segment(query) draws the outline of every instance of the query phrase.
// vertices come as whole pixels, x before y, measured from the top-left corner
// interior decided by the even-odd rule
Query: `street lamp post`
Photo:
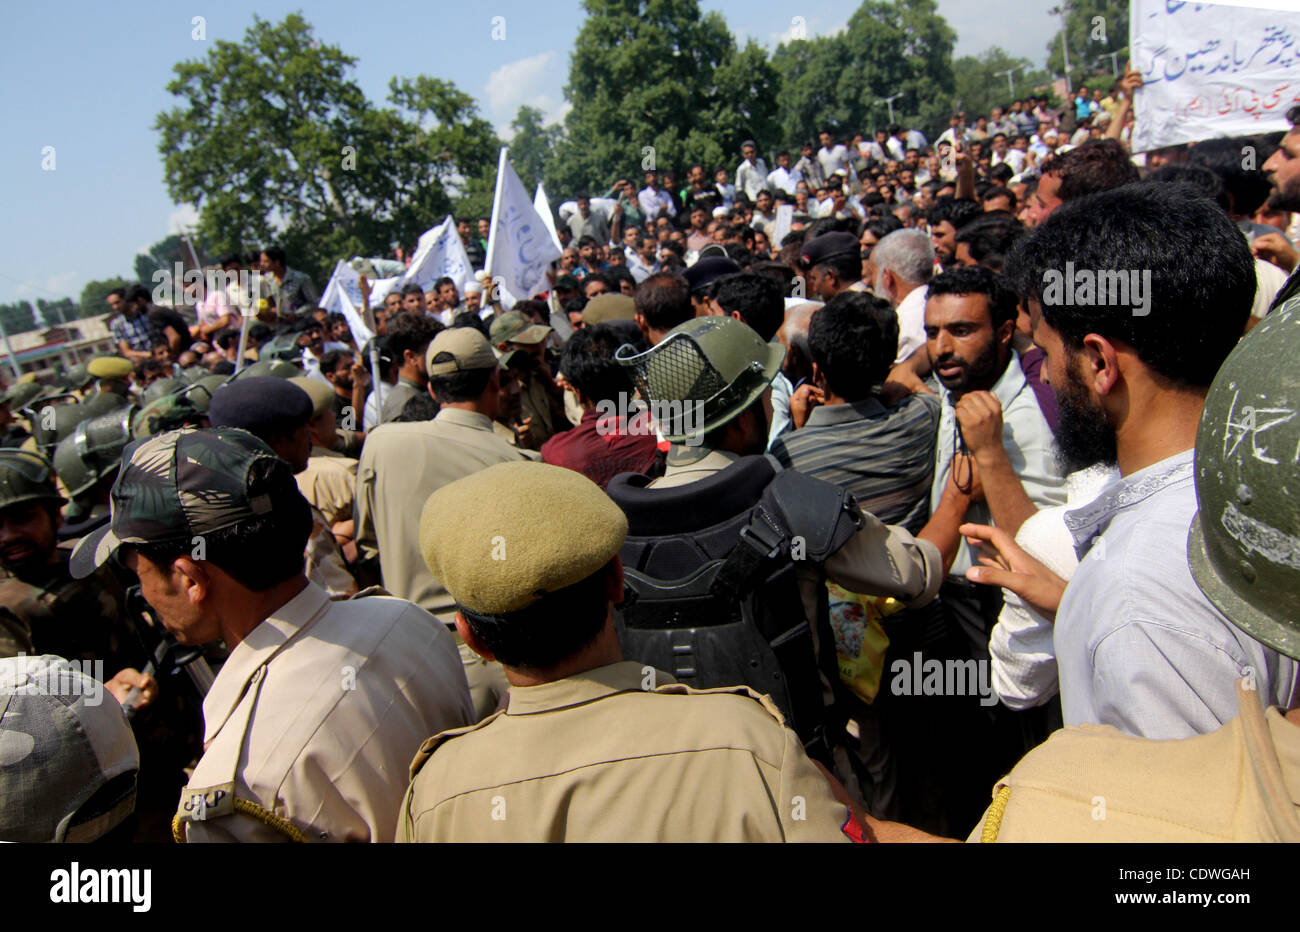
[[[1072,93],[1072,82],[1070,76],[1070,65],[1068,57],[1068,50],[1066,20],[1066,15],[1068,11],[1068,3],[1063,3],[1048,11],[1049,15],[1060,15],[1062,25],[1061,36],[1065,75],[1067,87],[1067,92]]]
[[[892,105],[893,101],[900,98],[903,94],[899,93],[886,98],[876,100],[876,104],[884,103],[888,106],[889,122],[892,126],[895,121],[893,108]]]
[[[1014,80],[1013,78],[1014,72],[1018,69],[1012,68],[1005,71],[995,73],[999,76],[1006,76],[1009,84],[1009,91],[1012,98],[1014,98]]]

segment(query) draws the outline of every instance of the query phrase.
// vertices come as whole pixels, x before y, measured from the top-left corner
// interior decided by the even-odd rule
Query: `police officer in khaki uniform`
[[[557,385],[546,360],[545,346],[553,330],[548,326],[533,323],[523,312],[512,310],[496,318],[490,328],[492,343],[505,358],[519,382],[520,422],[528,427],[526,434],[528,448],[537,450],[556,433],[569,429],[572,425],[565,411],[563,389]]]
[[[1264,708],[1260,695],[1263,672],[1246,669],[1237,684],[1240,715],[1215,732],[1181,740],[1157,741],[1125,735],[1111,726],[1064,727],[1033,751],[993,788],[993,802],[970,836],[969,841],[1091,841],[1106,842],[1237,841],[1300,842],[1300,709]],[[1199,509],[1186,543],[1193,580],[1226,618],[1248,635],[1290,657],[1300,659],[1300,501],[1293,492],[1300,477],[1300,424],[1284,405],[1297,391],[1294,361],[1300,349],[1300,297],[1270,314],[1240,342],[1222,365],[1205,401],[1195,447],[1194,474]],[[1018,591],[1049,572],[1005,539],[993,540],[1014,573],[998,575]]]
[[[433,422],[384,423],[369,434],[357,470],[355,539],[362,559],[378,556],[384,588],[395,595],[413,601],[451,627],[456,604],[441,581],[421,559],[416,546],[419,532],[419,508],[431,493],[454,481],[501,462],[518,462],[534,454],[519,450],[496,434],[492,425],[500,403],[498,361],[485,337],[473,328],[453,328],[439,333],[428,346],[426,360],[431,389],[442,406]],[[508,686],[499,665],[489,664],[462,644],[461,650],[479,718],[493,711]]]
[[[204,753],[182,794],[174,827],[179,841],[391,841],[405,783],[405,767],[427,734],[469,723],[473,709],[453,638],[425,612],[403,600],[378,595],[334,602],[303,574],[303,551],[311,525],[310,511],[284,461],[252,434],[236,429],[184,429],[133,443],[112,492],[112,524],[82,540],[72,558],[73,575],[86,576],[114,555],[140,578],[143,593],[163,624],[182,644],[224,642],[231,652],[204,700]]]
[[[624,514],[594,483],[577,472],[549,465],[504,463],[445,486],[427,499],[421,519],[420,543],[425,559],[457,600],[456,628],[475,651],[503,662],[511,685],[508,707],[474,726],[445,732],[425,742],[411,766],[412,783],[401,810],[398,841],[570,841],[575,842],[864,841],[875,828],[888,837],[898,826],[862,822],[838,796],[844,793],[807,756],[771,701],[743,686],[695,691],[658,670],[622,659],[611,607],[623,597],[623,569],[618,553],[628,529]]]

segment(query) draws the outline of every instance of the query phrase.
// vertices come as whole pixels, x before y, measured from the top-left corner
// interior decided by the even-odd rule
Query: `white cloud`
[[[781,32],[768,34],[769,48],[774,49],[781,44],[788,43],[797,39],[810,39],[821,36],[836,36],[846,31],[848,22],[842,22],[837,25],[827,28],[821,28],[821,20],[817,17],[792,16],[790,26]]]
[[[180,206],[168,216],[168,234],[179,233],[195,228],[198,221],[198,211],[191,205],[185,204]],[[147,253],[147,247],[138,251]]]
[[[557,52],[549,51],[544,53],[505,64],[491,73],[485,86],[487,115],[503,139],[514,134],[509,125],[522,105],[534,106],[542,112],[544,125],[562,120],[572,106],[562,98],[562,60]]]

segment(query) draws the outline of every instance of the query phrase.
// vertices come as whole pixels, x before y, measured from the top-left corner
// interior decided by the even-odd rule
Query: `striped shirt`
[[[940,410],[937,396],[914,393],[889,409],[872,397],[855,403],[815,407],[803,429],[784,433],[772,444],[771,453],[784,466],[832,483],[852,493],[862,509],[876,516],[882,523],[901,525],[914,534],[920,531],[929,518],[929,489],[933,473],[935,447]]]

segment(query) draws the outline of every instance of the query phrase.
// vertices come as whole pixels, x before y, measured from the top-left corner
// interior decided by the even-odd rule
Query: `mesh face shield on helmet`
[[[743,322],[729,317],[694,318],[676,327],[657,345],[640,354],[629,352],[633,347],[625,345],[616,352],[615,359],[625,368],[665,438],[673,443],[688,443],[731,421],[758,399],[779,371],[785,350],[778,344],[768,344]]]
[[[73,497],[84,495],[103,478],[114,476],[120,464],[123,449],[132,438],[130,426],[136,411],[135,405],[79,423],[71,435],[59,443],[54,459],[55,469]]]

